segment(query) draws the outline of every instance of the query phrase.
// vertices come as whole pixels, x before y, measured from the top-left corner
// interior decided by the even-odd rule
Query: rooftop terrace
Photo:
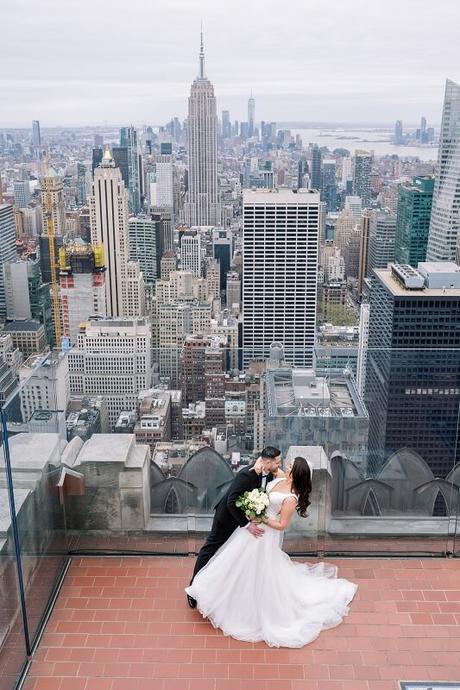
[[[359,584],[359,589],[349,615],[340,627],[326,632],[304,649],[273,649],[262,643],[245,643],[226,637],[186,605],[183,588],[192,571],[193,559],[156,557],[94,558],[84,557],[73,560],[43,637],[33,659],[23,690],[400,690],[399,681],[460,681],[460,562],[452,560],[408,559],[334,559],[341,575]]]

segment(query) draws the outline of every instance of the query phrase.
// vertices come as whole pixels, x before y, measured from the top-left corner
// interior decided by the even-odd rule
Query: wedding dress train
[[[197,600],[197,609],[225,634],[240,640],[251,642],[265,641],[268,646],[298,648],[310,643],[324,630],[339,625],[349,610],[349,605],[357,589],[356,585],[344,579],[337,578],[337,567],[323,563],[312,565],[294,562],[281,549],[281,533],[264,525],[265,534],[257,539],[245,528],[238,528],[201,571],[197,575],[185,592]],[[267,511],[268,517],[276,519],[284,500],[293,500],[292,495],[275,491],[276,485],[282,479],[274,479],[267,487],[271,503]]]

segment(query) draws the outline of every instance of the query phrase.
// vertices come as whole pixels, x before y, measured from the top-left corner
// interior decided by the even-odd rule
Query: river
[[[419,145],[409,146],[402,145],[398,146],[392,143],[393,132],[391,130],[373,129],[354,130],[350,129],[291,129],[292,136],[299,134],[305,147],[308,143],[315,143],[319,146],[326,146],[332,151],[337,148],[346,148],[353,154],[356,149],[372,150],[375,154],[379,156],[397,154],[400,158],[407,157],[417,157],[423,161],[437,161],[438,146]]]

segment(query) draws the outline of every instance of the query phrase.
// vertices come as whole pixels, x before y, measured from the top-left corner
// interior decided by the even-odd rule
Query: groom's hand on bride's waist
[[[253,522],[251,522],[247,525],[247,529],[254,537],[258,538],[263,536],[264,534],[264,529],[260,527],[260,525]]]

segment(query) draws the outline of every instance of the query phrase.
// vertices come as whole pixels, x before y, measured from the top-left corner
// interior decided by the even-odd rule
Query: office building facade
[[[371,198],[371,175],[372,171],[373,157],[371,153],[367,151],[357,150],[355,153],[353,163],[353,194],[361,198],[363,208],[369,205]]]
[[[17,256],[16,245],[16,235],[14,215],[14,210],[12,205],[8,204],[0,204],[0,268],[6,263],[15,261]],[[0,270],[0,318],[5,318],[7,311],[4,276],[3,270]]]
[[[59,266],[60,296],[63,336],[67,338],[72,345],[76,344],[81,324],[85,322],[92,317],[106,317],[106,301],[104,252],[101,246],[69,243],[59,251]]]
[[[153,285],[158,277],[157,266],[157,223],[148,216],[140,214],[140,215],[129,218],[128,225],[129,249],[129,256],[130,260],[139,262],[145,284]]]
[[[390,268],[376,271],[371,290],[365,388],[365,401],[370,420],[369,447],[370,470],[376,473],[391,454],[403,448],[409,448],[420,454],[430,467],[435,477],[444,478],[460,459],[458,416],[460,400],[460,269],[456,264],[448,262],[419,263],[418,271],[407,265],[392,264]]]
[[[395,251],[396,216],[387,209],[373,212],[370,220],[369,233],[369,248],[368,259],[367,274],[372,280],[374,269],[387,268],[388,264],[394,261]]]
[[[139,157],[137,133],[136,128],[132,127],[122,127],[120,130],[120,147],[127,150],[128,168],[129,207],[131,212],[135,214],[139,213],[141,209],[141,187]]]
[[[408,264],[416,268],[419,262],[425,262],[426,256],[434,187],[434,177],[414,177],[413,182],[400,185],[398,191],[397,218],[395,244],[395,263]]]
[[[90,321],[81,326],[76,347],[69,350],[70,389],[73,395],[101,395],[106,400],[110,425],[113,430],[121,412],[136,409],[139,391],[150,388],[152,375],[151,352],[151,333],[148,321],[143,318],[113,319]]]
[[[267,359],[271,343],[277,341],[283,343],[287,361],[304,365],[312,362],[315,337],[320,197],[317,192],[284,190],[262,191],[244,191],[243,198],[243,356],[245,368],[252,359]]]

